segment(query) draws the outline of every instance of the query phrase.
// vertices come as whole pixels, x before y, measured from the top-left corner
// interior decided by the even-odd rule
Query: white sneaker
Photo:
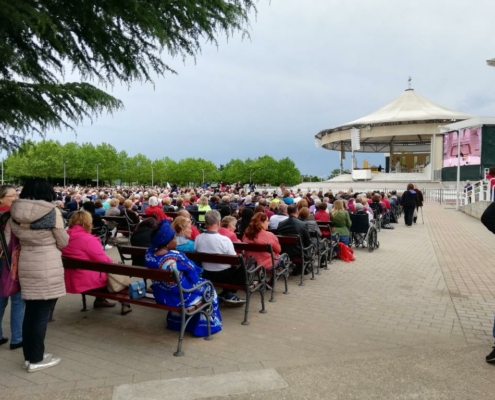
[[[106,245],[105,246],[105,250],[108,250],[113,248],[113,246],[108,244]]]
[[[365,240],[364,239],[362,243],[363,247],[367,247],[367,241]]]
[[[36,372],[41,370],[56,366],[57,365],[61,362],[61,358],[55,357],[49,357],[37,363],[29,363],[27,370],[28,373]]]
[[[50,353],[45,353],[43,356],[44,361],[45,359],[52,358],[52,354]],[[28,368],[30,364],[30,362],[28,361],[24,361],[24,363],[22,367],[24,369],[28,369]]]

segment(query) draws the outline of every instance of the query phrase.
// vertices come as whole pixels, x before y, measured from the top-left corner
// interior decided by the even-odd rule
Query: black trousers
[[[202,274],[202,278],[210,280],[213,282],[224,283],[238,285],[245,285],[246,279],[244,272],[241,268],[229,268],[224,270],[218,271],[210,271],[204,270]],[[224,293],[228,292],[235,293],[236,291],[224,289]]]
[[[25,360],[31,363],[37,363],[43,360],[43,357],[45,348],[44,343],[49,317],[53,306],[57,299],[51,299],[49,300],[26,300],[26,304],[23,325],[23,350]]]
[[[415,208],[414,204],[413,206],[404,206],[404,214],[405,224],[409,226],[411,226],[413,222],[413,217]]]

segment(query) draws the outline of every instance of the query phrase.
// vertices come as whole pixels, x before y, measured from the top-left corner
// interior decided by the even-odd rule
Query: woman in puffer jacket
[[[45,352],[44,341],[51,309],[58,298],[65,295],[64,271],[62,262],[60,249],[68,244],[69,237],[65,230],[61,213],[54,203],[56,195],[52,187],[45,179],[34,179],[27,182],[20,193],[19,198],[12,203],[11,210],[11,217],[6,226],[6,238],[9,243],[12,231],[17,237],[21,247],[18,264],[18,272],[20,285],[22,289],[22,296],[26,304],[22,330],[25,363],[23,367],[29,372],[34,372],[55,366],[62,360]]]

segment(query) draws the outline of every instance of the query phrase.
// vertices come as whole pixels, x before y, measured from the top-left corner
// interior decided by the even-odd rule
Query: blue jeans
[[[21,297],[21,292],[18,292],[10,297],[11,301],[11,313],[10,317],[11,333],[11,344],[17,344],[22,342],[22,325],[24,316],[25,302]],[[9,297],[0,297],[0,338],[4,337],[1,324],[7,305],[8,305]]]
[[[349,236],[340,236],[339,242],[341,242],[348,246],[349,244]]]

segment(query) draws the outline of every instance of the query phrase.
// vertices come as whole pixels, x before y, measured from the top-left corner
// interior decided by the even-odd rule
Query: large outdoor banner
[[[469,165],[479,165],[481,161],[481,126],[478,127],[460,130],[460,166]],[[444,135],[443,142],[443,167],[457,166],[458,144],[458,132],[451,132]]]

